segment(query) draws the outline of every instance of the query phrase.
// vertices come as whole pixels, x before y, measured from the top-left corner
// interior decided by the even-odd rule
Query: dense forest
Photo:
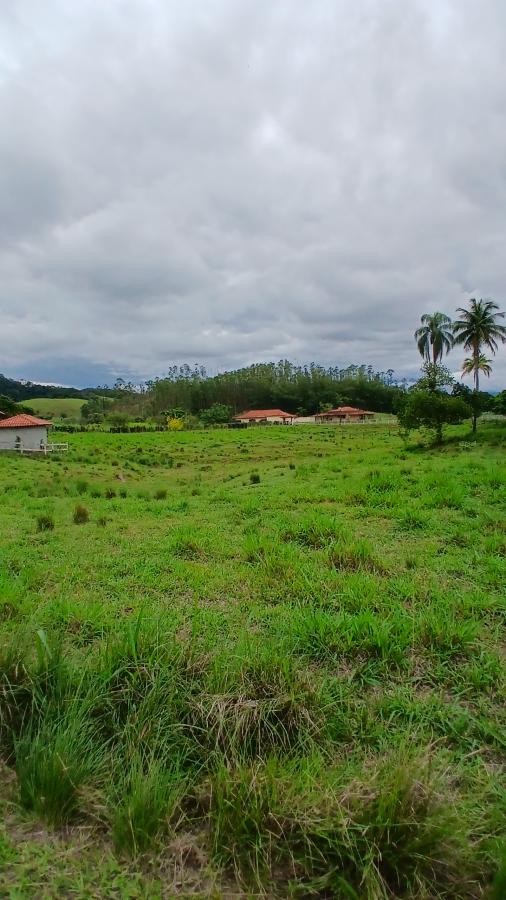
[[[314,363],[307,366],[297,366],[286,360],[277,362],[255,364],[245,368],[210,376],[203,367],[173,366],[165,377],[145,384],[145,401],[154,415],[178,408],[189,414],[196,414],[217,404],[225,405],[234,413],[250,408],[267,408],[280,407],[287,411],[301,415],[310,415],[325,407],[347,403],[376,411],[392,412],[397,398],[405,388],[395,383],[393,369],[386,372],[376,372],[369,366],[351,366],[345,369],[334,367],[325,368]]]

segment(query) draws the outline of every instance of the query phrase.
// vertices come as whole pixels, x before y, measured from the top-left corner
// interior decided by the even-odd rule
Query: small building
[[[374,418],[374,413],[349,406],[342,406],[315,415],[315,423],[336,423],[340,424],[352,422],[363,422],[370,418]]]
[[[279,409],[267,409],[265,410],[250,410],[242,413],[234,417],[234,421],[248,425],[267,424],[292,424],[295,415],[283,411]]]
[[[0,450],[44,450],[48,444],[48,429],[53,426],[51,422],[26,414],[19,414],[8,418],[0,419]]]

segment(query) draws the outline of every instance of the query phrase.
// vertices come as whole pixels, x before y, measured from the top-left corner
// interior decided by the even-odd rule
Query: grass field
[[[63,417],[80,420],[81,408],[86,401],[81,398],[77,397],[75,398],[34,398],[26,401],[26,405],[33,409],[35,414],[53,420]]]
[[[476,444],[463,427],[441,451],[404,446],[396,430],[377,426],[270,428],[233,431],[133,435],[71,434],[68,455],[35,459],[0,456],[0,858],[0,897],[200,897],[444,898],[506,897],[505,687],[506,429],[498,424],[481,425]]]

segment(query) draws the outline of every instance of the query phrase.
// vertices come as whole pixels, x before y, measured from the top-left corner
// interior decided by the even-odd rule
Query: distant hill
[[[30,405],[36,415],[49,419],[69,418],[74,419],[80,419],[81,408],[86,401],[86,397],[62,397],[62,398],[44,397],[38,397],[30,399]]]
[[[80,389],[69,387],[57,387],[50,385],[45,385],[37,384],[27,381],[19,381],[12,379],[0,374],[0,394],[10,398],[17,402],[29,401],[33,398],[78,398],[83,403],[92,396],[99,394],[103,396],[117,396],[118,392],[113,389],[105,388],[90,388]]]

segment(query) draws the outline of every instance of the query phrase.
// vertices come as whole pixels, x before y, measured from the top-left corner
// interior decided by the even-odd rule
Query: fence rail
[[[68,451],[68,443],[50,443],[38,448],[26,448],[21,446],[19,449],[20,455],[33,454],[40,454],[47,455],[48,453],[59,452],[64,452]]]

